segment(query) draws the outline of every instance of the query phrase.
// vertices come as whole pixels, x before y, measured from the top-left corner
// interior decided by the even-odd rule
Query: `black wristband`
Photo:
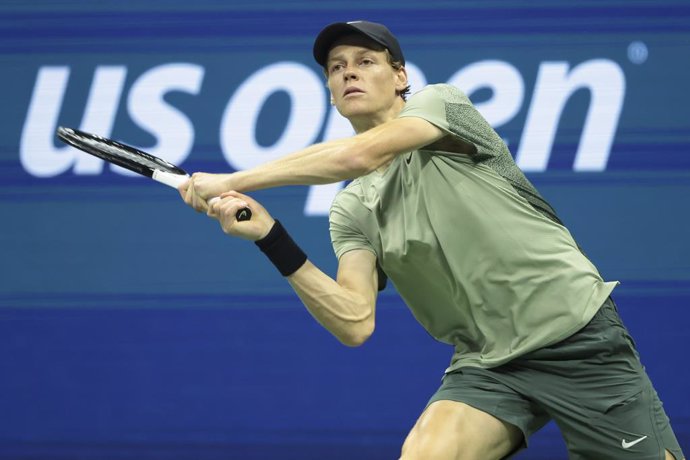
[[[254,242],[260,249],[270,260],[283,276],[289,276],[299,269],[307,261],[307,256],[302,250],[294,241],[279,221],[275,219],[275,223],[267,235],[261,239]]]

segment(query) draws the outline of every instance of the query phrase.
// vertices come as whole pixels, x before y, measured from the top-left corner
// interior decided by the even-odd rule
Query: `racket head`
[[[82,151],[134,172],[154,179],[175,188],[180,185],[177,180],[177,176],[187,179],[188,175],[185,170],[162,159],[131,146],[114,140],[72,128],[58,126],[57,135],[60,140]],[[250,208],[244,208],[237,211],[236,216],[238,221],[251,220],[252,214]],[[161,172],[165,174],[153,174]]]
[[[162,159],[133,147],[114,140],[68,127],[59,127],[56,134],[60,140],[76,148],[106,161],[150,178],[156,170],[178,175],[187,175],[186,171]]]

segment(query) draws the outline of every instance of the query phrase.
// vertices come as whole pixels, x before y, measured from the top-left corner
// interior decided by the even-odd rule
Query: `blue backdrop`
[[[5,1],[0,6],[0,220],[0,459],[151,458],[178,459],[392,459],[445,369],[452,350],[433,341],[416,323],[391,287],[380,295],[376,334],[361,349],[343,348],[306,313],[285,282],[251,244],[226,237],[214,223],[185,207],[172,189],[124,173],[56,142],[54,129],[62,124],[122,139],[194,171],[227,171],[244,169],[321,140],[350,135],[350,127],[331,109],[321,71],[311,58],[311,41],[326,23],[363,18],[387,23],[402,43],[414,92],[426,83],[449,82],[465,90],[510,147],[518,163],[552,204],[607,280],[621,280],[615,296],[686,453],[690,450],[688,330],[690,323],[690,113],[690,5],[685,1],[501,1],[423,2],[373,1],[353,9],[351,2],[266,1],[253,2]],[[326,211],[340,184],[328,187],[288,187],[253,194],[284,222],[317,265],[334,275],[336,264],[328,238]],[[567,458],[558,433],[551,424],[535,437],[523,459]]]

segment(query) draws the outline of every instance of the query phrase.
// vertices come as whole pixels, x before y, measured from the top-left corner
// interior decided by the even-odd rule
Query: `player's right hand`
[[[238,192],[230,191],[221,194],[220,199],[215,201],[208,208],[207,215],[219,221],[222,229],[227,234],[249,240],[254,241],[264,238],[269,232],[274,225],[275,221],[272,217],[260,203],[248,196]],[[251,219],[246,221],[238,221],[236,217],[237,211],[248,206],[252,213]]]

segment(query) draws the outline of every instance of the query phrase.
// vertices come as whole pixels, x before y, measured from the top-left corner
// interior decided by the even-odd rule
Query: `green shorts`
[[[587,326],[564,341],[527,354],[499,367],[488,369],[467,366],[444,376],[443,383],[428,403],[440,400],[451,400],[465,403],[517,427],[523,432],[525,441],[522,447],[526,447],[529,436],[553,419],[564,437],[571,459],[664,459],[664,449],[668,450],[679,460],[684,457],[661,403],[641,363],[633,341],[622,323],[612,300],[608,299]]]

